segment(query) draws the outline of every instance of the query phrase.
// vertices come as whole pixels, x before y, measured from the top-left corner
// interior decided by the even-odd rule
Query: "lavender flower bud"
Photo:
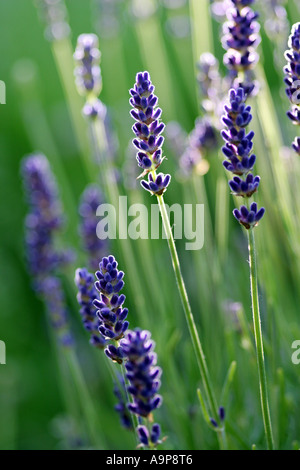
[[[97,185],[89,185],[83,193],[80,200],[79,213],[81,217],[81,223],[79,229],[84,248],[88,255],[89,259],[89,265],[94,272],[98,267],[98,260],[102,258],[106,250],[107,253],[107,240],[102,240],[98,238],[96,231],[98,220],[96,213],[98,207],[103,201],[102,193]]]
[[[257,205],[254,201],[250,206],[250,210],[248,210],[246,206],[241,206],[239,210],[238,209],[234,209],[233,214],[234,216],[239,222],[241,224],[247,229],[254,228],[252,227],[256,226],[265,213],[265,209],[263,207],[259,210],[257,209]]]
[[[161,432],[159,424],[153,423],[150,435],[149,432],[146,426],[142,425],[138,426],[137,431],[141,445],[145,447],[152,448],[156,447],[156,445],[160,443],[159,439]]]
[[[141,72],[136,75],[136,82],[134,86],[130,91],[131,96],[130,103],[134,109],[130,113],[133,118],[137,121],[132,128],[136,136],[133,142],[134,146],[138,149],[137,156],[136,156],[138,164],[143,170],[142,176],[157,169],[161,164],[163,160],[162,155],[162,146],[164,139],[161,134],[165,127],[164,123],[160,122],[161,110],[157,105],[158,99],[154,92],[155,88],[152,83],[148,72]],[[162,175],[163,181],[165,181],[165,175]],[[149,190],[146,183],[145,189]],[[166,186],[160,188],[165,190]]]
[[[170,174],[165,175],[162,173],[157,174],[155,179],[154,181],[153,176],[150,172],[148,175],[148,183],[144,180],[141,181],[141,183],[142,187],[153,194],[158,195],[162,195],[166,189],[170,182],[171,178]]]
[[[133,403],[128,404],[128,409],[139,416],[144,417],[148,417],[150,413],[161,405],[162,399],[157,393],[160,387],[160,377],[162,372],[160,368],[156,366],[157,361],[157,357],[153,350],[155,345],[151,338],[150,332],[143,330],[135,329],[137,330],[127,332],[126,336],[120,343],[127,360],[125,365],[127,378],[130,384],[127,391],[133,396]]]
[[[232,84],[243,87],[247,96],[255,93],[256,89],[256,84],[253,78],[252,70],[258,61],[259,57],[255,49],[260,41],[259,31],[260,27],[257,21],[258,13],[254,12],[249,6],[253,1],[232,0],[232,4],[233,8],[227,10],[227,22],[225,22],[223,29],[223,36],[222,43],[227,52],[224,57],[224,63],[229,70],[232,78]],[[239,83],[238,75],[241,71],[243,74],[243,82]]]
[[[284,68],[285,77],[284,81],[286,85],[286,93],[289,99],[293,105],[292,110],[287,113],[288,116],[292,121],[295,125],[300,125],[300,110],[299,106],[300,102],[300,22],[293,25],[291,33],[289,37],[288,44],[289,49],[285,53],[285,57],[287,61],[287,64]]]
[[[94,276],[88,272],[85,268],[80,268],[76,270],[75,277],[75,283],[78,289],[77,300],[81,307],[80,312],[84,328],[89,332],[91,336],[90,343],[94,346],[100,349],[104,349],[107,344],[107,342],[99,332],[100,321],[96,313],[96,309],[93,304],[93,302],[97,297],[97,292],[94,286]]]
[[[94,34],[81,34],[78,38],[74,58],[77,65],[74,72],[75,75],[77,88],[79,93],[84,96],[91,94],[96,97],[98,96],[102,88],[102,82],[100,64],[101,53],[98,48],[98,37]]]

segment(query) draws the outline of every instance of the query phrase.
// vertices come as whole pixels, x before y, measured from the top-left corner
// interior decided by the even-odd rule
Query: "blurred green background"
[[[0,1],[1,32],[1,78],[7,86],[6,105],[1,105],[0,158],[1,243],[0,248],[0,339],[6,342],[8,364],[0,366],[0,449],[51,449],[85,445],[85,437],[66,413],[61,392],[56,353],[48,329],[42,304],[31,290],[23,249],[23,223],[26,212],[19,168],[22,157],[34,151],[46,153],[57,179],[68,222],[63,238],[78,251],[78,260],[65,276],[73,328],[77,341],[76,352],[96,407],[95,412],[106,438],[105,448],[132,448],[132,437],[120,428],[118,417],[113,408],[115,401],[111,392],[112,384],[101,352],[93,351],[82,328],[71,288],[74,268],[84,263],[77,228],[77,202],[88,181],[85,161],[92,158],[86,122],[80,114],[81,98],[77,97],[74,106],[78,106],[78,125],[86,138],[83,156],[73,125],[53,53],[53,44],[45,38],[45,24],[39,17],[35,2],[28,0]],[[79,34],[93,32],[99,35],[103,84],[101,99],[108,107],[112,129],[118,141],[115,164],[122,175],[133,122],[129,115],[128,90],[133,84],[136,72],[148,69],[156,89],[165,122],[177,120],[186,132],[191,132],[198,113],[198,98],[188,2],[69,0],[67,5],[73,51]],[[228,428],[230,448],[248,448],[254,443],[263,446],[263,431],[259,401],[255,359],[251,346],[252,337],[246,241],[230,213],[232,200],[225,217],[229,235],[225,260],[221,261],[217,275],[219,292],[214,292],[193,269],[199,260],[205,263],[205,245],[201,253],[185,252],[183,242],[177,242],[187,286],[214,383],[219,397],[231,361],[237,360],[237,372],[230,392]],[[292,340],[300,338],[298,281],[300,277],[299,251],[285,221],[278,232],[278,220],[285,220],[276,204],[281,194],[272,195],[275,176],[267,169],[268,176],[260,197],[270,215],[269,222],[264,220],[257,230],[263,321],[266,337],[266,349],[272,414],[275,423],[277,444],[283,448],[292,448],[299,436],[299,368],[290,362]],[[216,439],[213,432],[207,430],[197,401],[198,371],[176,289],[166,241],[150,241],[155,273],[161,285],[161,298],[152,292],[142,256],[143,243],[132,242],[135,260],[143,280],[146,324],[142,325],[134,301],[125,287],[133,327],[138,326],[151,330],[156,343],[159,362],[164,368],[162,391],[165,403],[157,415],[168,438],[163,448],[216,448]],[[284,145],[289,146],[295,132],[285,116],[288,102],[282,89],[282,74],[273,59],[274,45],[262,27],[261,62],[282,132]],[[175,177],[178,163],[167,140],[164,150],[168,157],[162,170],[175,176],[167,195],[167,202],[187,202],[184,184]],[[215,156],[205,180],[215,235],[215,176],[223,172],[219,154]],[[240,303],[247,329],[242,329],[224,313],[227,301]],[[254,126],[258,129],[256,146],[260,149],[259,158],[268,161],[268,146],[262,134],[258,118],[254,117]],[[215,52],[221,64],[223,51],[219,37],[219,23],[212,21]],[[288,18],[291,24],[300,18],[296,2],[287,1]],[[289,157],[283,161],[287,172],[299,175],[299,165]],[[158,312],[162,296],[166,310],[163,320]],[[148,196],[133,190],[132,197],[143,198],[149,204]],[[206,37],[195,49],[204,52],[207,41]],[[122,263],[122,255],[113,244],[111,250]],[[224,307],[221,320],[215,298]],[[130,280],[130,266],[121,265],[126,275]],[[127,194],[121,177],[121,194]],[[72,71],[68,68],[67,77],[72,82]],[[205,304],[199,293],[206,296]]]

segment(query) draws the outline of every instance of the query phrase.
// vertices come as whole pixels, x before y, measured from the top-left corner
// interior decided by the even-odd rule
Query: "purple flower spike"
[[[253,145],[252,140],[254,136],[254,132],[250,132],[246,135],[245,127],[252,121],[251,107],[245,105],[245,94],[243,88],[239,87],[237,90],[231,89],[229,93],[229,104],[224,106],[225,113],[222,118],[222,122],[228,127],[222,131],[221,134],[225,142],[225,146],[221,149],[228,160],[224,161],[223,164],[226,169],[236,175],[241,175],[249,173],[252,169],[255,163],[256,157],[251,153]]]
[[[165,191],[171,180],[171,176],[169,174],[165,175],[163,173],[159,173],[156,177],[155,182],[152,175],[152,173],[149,173],[148,178],[148,183],[144,180],[140,181],[143,188],[150,192],[154,195],[154,194],[158,196],[162,195]]]
[[[90,343],[94,346],[100,349],[104,349],[107,344],[107,342],[99,332],[100,321],[96,313],[96,309],[93,304],[93,302],[97,297],[97,292],[94,286],[94,276],[88,272],[85,268],[77,269],[75,275],[75,283],[78,289],[77,300],[81,307],[80,312],[84,328],[89,332],[91,336]]]
[[[253,77],[253,69],[258,61],[259,57],[255,49],[258,45],[260,41],[259,31],[260,27],[257,21],[258,13],[254,12],[250,7],[253,1],[247,0],[231,0],[232,8],[226,9],[227,21],[224,25],[222,42],[223,46],[227,51],[224,57],[224,64],[229,69],[232,85],[242,87],[247,96],[255,94],[257,90],[257,85]],[[238,83],[238,73],[243,71],[244,79],[242,83]]]
[[[244,89],[240,87],[236,90],[232,89],[229,93],[229,104],[224,106],[225,113],[222,118],[222,120],[226,127],[221,133],[226,145],[222,149],[222,150],[227,159],[223,163],[224,167],[235,175],[229,182],[229,186],[234,194],[245,198],[250,198],[258,189],[260,182],[260,177],[250,173],[256,161],[256,157],[252,152],[254,132],[246,133],[245,127],[250,123],[252,118],[251,111],[251,107],[245,105],[245,94]],[[235,209],[233,213],[237,220],[248,229],[256,225],[258,221],[262,218],[264,211],[263,207],[258,213],[256,203],[252,203],[250,211],[243,205],[239,210]]]
[[[155,171],[161,164],[163,160],[162,153],[162,147],[164,139],[161,135],[165,126],[160,120],[162,111],[157,105],[158,99],[154,92],[155,88],[151,81],[149,72],[141,72],[136,75],[136,81],[134,88],[130,89],[130,93],[131,97],[129,101],[133,109],[130,114],[136,122],[133,126],[132,129],[136,137],[132,142],[138,151],[136,157],[139,167],[143,169],[143,173],[139,176],[144,176],[148,173]],[[150,182],[142,186],[154,194],[160,195],[166,189],[167,185],[163,187],[153,186],[154,190],[150,190]],[[156,184],[152,179],[151,183]]]
[[[44,155],[40,154],[36,154],[28,157],[23,160],[21,170],[24,186],[26,198],[29,206],[29,212],[26,218],[25,225],[26,232],[25,237],[27,258],[30,270],[35,279],[37,289],[40,281],[45,277],[56,272],[59,268],[72,261],[73,255],[70,250],[60,252],[56,249],[54,240],[56,233],[63,229],[64,221],[63,213],[59,198],[56,182],[48,161]]]
[[[96,272],[97,281],[95,283],[95,287],[100,294],[100,298],[93,301],[93,305],[98,309],[96,313],[100,321],[99,331],[105,340],[112,340],[117,342],[121,339],[128,328],[129,324],[126,320],[128,313],[128,309],[122,307],[125,300],[125,295],[120,293],[124,285],[123,278],[125,274],[117,269],[118,264],[114,257],[111,255],[102,259],[99,265],[99,271]],[[116,344],[110,344],[105,351],[106,355],[115,362],[122,363],[124,355],[121,347]]]
[[[132,396],[133,402],[128,405],[129,410],[141,417],[148,417],[154,410],[160,406],[162,399],[157,393],[160,387],[160,377],[162,372],[160,368],[156,366],[157,359],[156,355],[153,351],[154,347],[154,342],[150,339],[151,335],[149,331],[136,329],[135,331],[128,331],[125,337],[120,344],[127,361],[125,364],[127,378],[129,381],[128,391]]]
[[[248,210],[246,206],[242,206],[241,205],[240,210],[236,209],[233,212],[234,217],[248,230],[256,226],[263,216],[265,212],[265,211],[264,207],[259,210],[257,209],[257,205],[254,201],[250,206],[250,210]]]

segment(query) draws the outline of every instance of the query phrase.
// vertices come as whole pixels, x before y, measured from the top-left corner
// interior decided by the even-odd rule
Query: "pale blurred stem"
[[[271,422],[268,398],[266,373],[265,366],[263,342],[261,326],[261,320],[260,316],[258,292],[256,259],[255,246],[255,241],[253,229],[249,229],[248,232],[250,277],[252,308],[253,319],[256,350],[258,370],[260,389],[260,395],[264,426],[269,451],[274,449],[272,426]]]
[[[111,164],[107,139],[104,124],[102,120],[98,118],[91,121],[91,130],[100,169],[100,176],[104,192],[107,196],[108,202],[114,206],[116,210],[119,205],[119,195],[118,186],[115,177],[114,170]],[[141,284],[139,271],[137,268],[134,253],[131,245],[131,241],[127,238],[117,239],[117,242],[121,250],[126,268],[130,273],[129,280],[129,284],[131,291],[131,295],[132,301],[136,303],[137,314],[141,319],[144,324],[148,324],[147,312],[147,308],[145,300],[144,291]],[[125,216],[125,214],[119,213],[119,219]],[[124,218],[121,225],[125,226]]]
[[[103,440],[97,424],[97,419],[98,415],[91,398],[87,388],[86,383],[74,351],[71,349],[65,349],[65,356],[76,388],[81,402],[81,407],[84,417],[87,428],[93,444],[98,449],[104,446],[104,442]]]
[[[76,88],[74,81],[74,76],[73,72],[74,68],[72,44],[69,38],[66,38],[61,40],[52,42],[52,51],[67,102],[71,120],[81,155],[84,160],[87,164],[87,169],[90,176],[92,176],[88,162],[89,154],[89,149],[88,140],[86,136],[85,123],[81,115],[83,101],[78,94]]]
[[[210,4],[209,0],[189,0],[189,5],[190,11],[193,45],[194,59],[198,60],[201,54],[205,52],[213,52],[214,49],[213,40],[212,24],[210,18]]]

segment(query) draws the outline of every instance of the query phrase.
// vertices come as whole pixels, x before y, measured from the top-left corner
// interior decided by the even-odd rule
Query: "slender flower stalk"
[[[229,103],[224,106],[225,113],[222,120],[226,127],[221,134],[225,142],[225,146],[221,149],[227,159],[223,163],[225,169],[234,175],[233,179],[229,181],[229,185],[234,195],[247,200],[257,191],[260,181],[259,176],[253,176],[252,171],[257,157],[252,152],[254,132],[246,133],[246,128],[252,119],[251,111],[251,107],[245,104],[246,96],[244,88],[240,87],[237,90],[231,89],[229,93]],[[235,209],[233,214],[240,224],[248,230],[249,252],[250,276],[253,319],[256,348],[262,412],[268,448],[273,449],[274,445],[267,390],[267,385],[264,356],[263,342],[259,307],[255,250],[253,229],[262,218],[265,212],[264,207],[258,210],[256,202],[252,202],[250,206],[242,205],[239,210]]]
[[[171,179],[170,175],[156,174],[157,169],[163,161],[161,148],[163,141],[161,134],[164,128],[164,124],[160,122],[161,110],[157,106],[158,99],[154,94],[154,89],[148,72],[142,72],[137,74],[134,88],[130,90],[131,97],[130,104],[134,108],[131,112],[132,117],[137,121],[133,128],[136,137],[132,142],[138,150],[137,157],[138,164],[143,170],[142,176],[149,174],[149,183],[142,181],[142,186],[149,191],[156,195],[158,202],[164,227],[168,241],[172,261],[179,292],[192,340],[200,372],[203,382],[210,411],[212,415],[218,419],[218,409],[211,384],[204,354],[194,320],[181,271],[179,260],[164,200],[163,195],[169,184]]]

